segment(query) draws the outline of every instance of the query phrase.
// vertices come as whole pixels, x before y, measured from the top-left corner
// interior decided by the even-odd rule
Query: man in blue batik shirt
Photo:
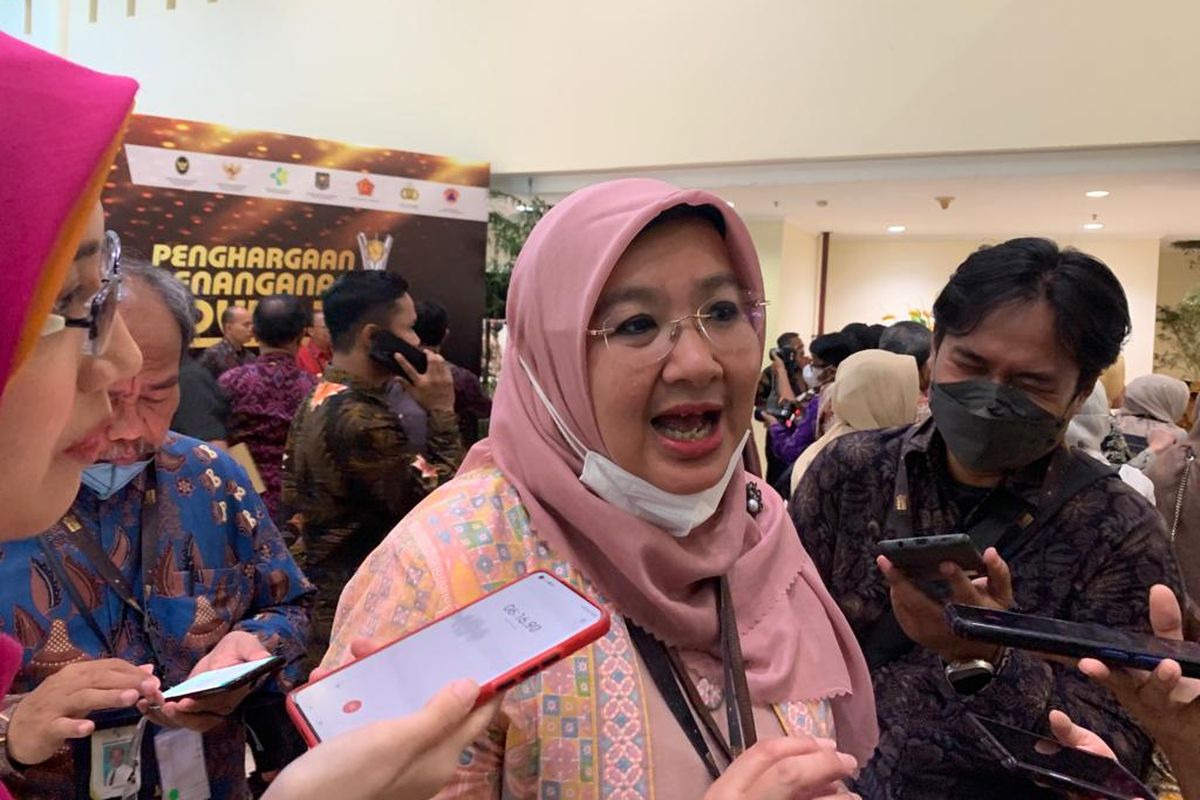
[[[58,524],[38,538],[9,543],[0,548],[0,626],[25,646],[24,664],[0,718],[7,741],[0,755],[0,776],[17,797],[84,797],[99,749],[85,737],[64,739],[62,720],[91,718],[96,724],[95,740],[116,728],[134,732],[145,715],[141,752],[141,797],[151,797],[157,786],[179,786],[190,780],[206,780],[212,799],[250,797],[244,768],[246,737],[238,711],[252,686],[152,709],[145,701],[121,696],[133,665],[150,665],[166,689],[202,672],[275,654],[287,660],[272,689],[285,689],[300,679],[309,625],[307,608],[312,587],[297,567],[243,469],[231,457],[200,441],[167,432],[178,401],[178,369],[192,334],[192,297],[170,272],[136,263],[124,265],[120,311],[143,354],[143,371],[112,389],[114,419],[94,439],[101,460],[87,471],[74,505]],[[161,775],[154,749],[168,742],[172,753],[197,753],[190,764],[173,757]]]

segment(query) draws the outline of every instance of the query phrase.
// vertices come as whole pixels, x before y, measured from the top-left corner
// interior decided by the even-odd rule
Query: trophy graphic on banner
[[[357,233],[357,239],[365,270],[380,271],[385,271],[393,240],[392,235],[386,235],[382,241],[375,234],[369,240],[363,232]]]

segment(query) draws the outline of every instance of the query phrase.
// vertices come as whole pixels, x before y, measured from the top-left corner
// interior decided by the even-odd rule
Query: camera
[[[772,359],[778,357],[789,369],[793,369],[796,363],[797,352],[795,348],[789,347],[778,347],[770,350],[769,354]]]

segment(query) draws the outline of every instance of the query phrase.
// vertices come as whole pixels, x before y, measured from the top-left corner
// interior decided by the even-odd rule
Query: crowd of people
[[[766,310],[762,275],[747,226],[717,195],[646,179],[618,179],[579,190],[556,205],[534,229],[512,274],[502,375],[491,400],[475,375],[441,356],[451,320],[394,272],[353,271],[336,280],[315,310],[296,297],[278,294],[221,315],[222,341],[194,356],[194,298],[171,273],[122,252],[119,232],[106,231],[99,196],[137,90],[133,81],[91,72],[0,35],[0,110],[11,146],[0,152],[0,237],[7,302],[0,307],[0,471],[0,797],[441,798],[1030,798],[1060,795],[1006,769],[970,726],[973,713],[1118,761],[1165,796],[1200,798],[1200,683],[1168,658],[1147,674],[964,639],[946,621],[948,602],[1026,613],[1180,640],[1200,638],[1200,620],[1188,596],[1200,583],[1200,421],[1186,383],[1160,374],[1113,382],[1131,322],[1123,287],[1100,260],[1041,238],[1019,238],[974,252],[955,271],[933,305],[935,323],[853,324],[804,342],[796,332],[780,336],[762,371]],[[474,683],[452,682],[416,714],[367,726],[306,749],[283,711],[283,695],[535,570],[548,570],[613,614],[605,636],[478,708]],[[937,581],[919,581],[878,551],[881,540],[966,533],[982,554],[983,575],[946,562]],[[275,655],[286,665],[264,683],[168,702],[162,691],[193,676]],[[765,474],[750,469],[752,414],[767,425]],[[396,339],[422,351],[423,369],[399,353],[379,358],[379,343]],[[454,653],[426,668],[452,675]]]

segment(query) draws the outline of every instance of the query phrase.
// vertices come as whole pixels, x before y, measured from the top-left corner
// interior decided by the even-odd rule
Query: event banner
[[[413,298],[437,301],[448,308],[452,331],[445,354],[461,365],[477,369],[480,356],[480,325],[484,310],[484,268],[488,206],[489,166],[436,156],[258,131],[238,130],[208,123],[135,115],[103,196],[108,226],[120,234],[126,255],[137,255],[174,272],[197,295],[197,347],[217,342],[221,313],[232,304],[253,309],[260,298],[280,292],[310,298],[319,309],[319,296],[340,274],[368,266],[399,273],[409,282]]]

